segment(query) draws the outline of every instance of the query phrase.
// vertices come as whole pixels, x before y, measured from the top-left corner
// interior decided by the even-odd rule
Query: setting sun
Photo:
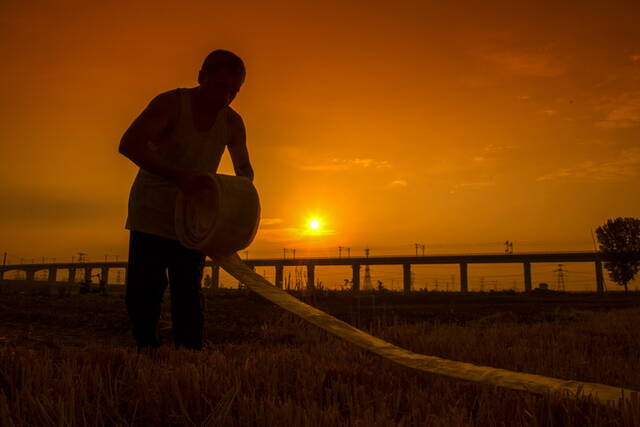
[[[321,227],[321,223],[319,219],[311,219],[309,222],[309,228],[313,230],[319,230]]]

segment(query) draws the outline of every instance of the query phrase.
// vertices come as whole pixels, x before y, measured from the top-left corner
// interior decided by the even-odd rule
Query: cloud
[[[465,182],[454,184],[449,192],[450,194],[454,194],[461,190],[478,190],[494,186],[495,182],[491,179],[481,179],[481,180]]]
[[[408,186],[408,184],[406,180],[401,179],[397,179],[387,184],[386,188],[403,188]]]
[[[496,184],[492,181],[476,181],[474,182],[469,182],[456,184],[455,183],[454,188],[459,189],[463,188],[474,189],[479,189],[493,186]]]
[[[484,59],[497,65],[509,72],[518,75],[540,77],[555,77],[566,73],[566,66],[551,56],[546,54],[536,52],[516,51],[503,51],[484,55]]]
[[[119,206],[109,205],[96,198],[66,197],[61,195],[45,193],[39,190],[26,188],[6,190],[2,193],[3,207],[0,211],[0,222],[15,224],[34,224],[43,225],[56,223],[63,224],[100,220],[120,216],[124,222],[126,215],[126,206],[123,211]]]
[[[279,218],[261,218],[260,221],[260,227],[268,227],[274,225],[279,224],[283,222],[283,219]]]
[[[504,151],[509,151],[517,148],[517,146],[513,145],[499,145],[489,144],[484,147],[483,146],[483,151],[487,153],[494,153]]]
[[[318,230],[312,230],[307,228],[285,227],[279,228],[271,228],[265,229],[261,228],[258,232],[256,238],[262,241],[266,241],[271,243],[286,244],[290,244],[309,237],[316,237],[329,236],[337,234],[336,230],[325,228]]]
[[[383,160],[379,160],[367,158],[343,159],[333,158],[329,162],[325,163],[299,166],[302,170],[313,171],[341,171],[357,169],[387,169],[391,168],[390,162]]]
[[[590,160],[586,160],[575,166],[570,168],[561,168],[555,171],[541,176],[536,179],[538,181],[549,181],[565,179],[568,180],[577,180],[583,182],[605,182],[622,181],[637,176],[640,165],[640,148],[632,148],[623,151],[619,154],[618,158],[610,161],[602,162],[597,162]]]
[[[596,125],[602,128],[627,128],[640,126],[640,91],[624,93],[616,97],[611,97],[600,101],[596,108],[597,109],[605,112],[606,116],[603,120],[596,122]]]

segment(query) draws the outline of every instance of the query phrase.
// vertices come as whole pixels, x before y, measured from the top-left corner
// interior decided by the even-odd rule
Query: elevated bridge
[[[360,266],[373,265],[401,265],[403,269],[403,288],[405,292],[411,292],[411,265],[458,264],[459,270],[460,292],[468,292],[468,264],[522,264],[522,271],[524,282],[524,291],[532,291],[531,264],[536,263],[552,263],[589,262],[594,264],[594,273],[597,292],[604,292],[603,262],[608,260],[599,252],[556,252],[552,253],[486,254],[433,255],[419,256],[340,257],[279,258],[261,259],[250,259],[243,261],[252,268],[266,266],[275,268],[275,285],[281,288],[283,284],[283,272],[285,266],[305,266],[307,274],[307,287],[312,288],[315,282],[315,266],[352,266],[352,289],[356,291],[360,290]],[[109,269],[124,269],[126,278],[127,262],[105,262],[45,263],[35,264],[13,264],[0,267],[0,279],[4,279],[5,273],[11,271],[25,272],[27,281],[33,281],[37,272],[48,271],[48,282],[57,283],[56,278],[59,270],[68,270],[67,282],[76,282],[78,273],[82,274],[82,280],[91,280],[93,269],[99,269],[101,278],[109,278]],[[212,267],[212,287],[219,287],[219,266],[207,259],[206,266]],[[633,256],[640,259],[640,255],[636,254]]]

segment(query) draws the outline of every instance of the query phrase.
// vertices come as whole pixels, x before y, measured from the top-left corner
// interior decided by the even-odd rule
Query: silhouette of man
[[[254,180],[246,144],[245,128],[241,116],[229,106],[242,86],[245,78],[245,69],[242,59],[227,50],[215,50],[207,56],[199,72],[197,87],[175,89],[156,96],[124,133],[118,151],[140,167],[130,191],[126,228],[130,230],[129,253],[125,302],[138,348],[159,346],[160,341],[157,329],[163,295],[168,284],[170,288],[172,325],[175,347],[202,349],[203,325],[203,308],[201,286],[205,257],[201,252],[183,247],[179,242],[174,229],[174,215],[175,201],[178,191],[191,194],[197,191],[201,174],[216,171],[225,148],[228,148],[236,174]]]

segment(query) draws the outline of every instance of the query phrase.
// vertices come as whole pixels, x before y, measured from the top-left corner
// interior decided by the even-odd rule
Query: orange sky
[[[263,224],[251,249],[257,256],[282,254],[282,247],[333,251],[341,244],[359,252],[367,244],[379,253],[412,253],[414,242],[424,242],[432,252],[502,251],[501,241],[514,240],[516,250],[592,249],[590,231],[611,216],[640,216],[639,178],[640,162],[640,3],[630,2],[566,2],[570,7],[537,1],[514,6],[507,2],[457,2],[456,6],[421,1],[369,2],[252,2],[164,2],[4,1],[0,4],[0,91],[0,140],[1,248],[14,257],[63,257],[83,250],[98,259],[106,254],[126,254],[128,234],[124,227],[128,192],[137,167],[116,152],[122,133],[154,95],[177,87],[194,87],[200,64],[208,52],[218,47],[234,51],[245,60],[248,78],[233,106],[243,116],[263,209]],[[299,233],[313,211],[324,219],[325,236],[310,236]],[[218,172],[232,173],[227,154]]]

